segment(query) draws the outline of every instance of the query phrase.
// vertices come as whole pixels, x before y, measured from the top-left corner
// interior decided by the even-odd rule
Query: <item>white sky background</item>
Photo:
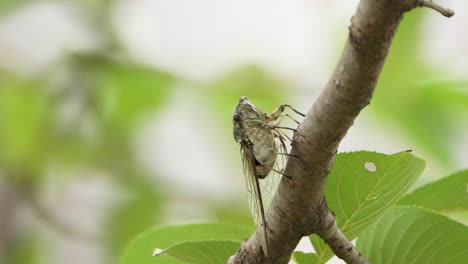
[[[290,82],[292,87],[298,87],[301,94],[293,103],[300,109],[307,110],[317,93],[316,89],[304,93],[304,87],[322,87],[330,74],[346,36],[350,18],[356,8],[357,0],[326,1],[298,0],[165,0],[123,0],[115,7],[113,19],[117,32],[131,55],[139,61],[173,72],[188,80],[204,81],[209,80],[247,63],[260,64],[273,73]],[[193,87],[182,85],[172,97],[166,112],[144,124],[136,139],[136,149],[141,155],[142,163],[168,177],[168,181],[178,184],[180,192],[188,196],[204,195],[208,198],[238,195],[243,189],[241,170],[232,163],[230,153],[238,150],[220,152],[218,145],[210,144],[209,114],[207,109],[197,108],[197,94]],[[26,74],[41,73],[67,50],[89,50],[98,46],[95,33],[81,22],[79,15],[63,2],[56,1],[35,4],[18,9],[14,13],[0,19],[0,67]],[[431,10],[425,29],[421,56],[438,68],[442,65],[453,78],[467,79],[468,62],[468,16],[462,13],[468,9],[468,2],[460,0],[447,0],[442,3],[456,11],[456,15],[449,20]],[[364,112],[340,146],[341,150],[371,149],[389,153],[405,150],[409,143],[396,131],[388,131],[378,125]],[[467,139],[459,145],[460,167],[468,167],[466,153]],[[184,160],[185,167],[174,161],[173,156],[177,156]],[[73,260],[67,259],[67,263],[72,264]],[[187,148],[197,152],[186,152]],[[237,148],[232,140],[232,147]]]

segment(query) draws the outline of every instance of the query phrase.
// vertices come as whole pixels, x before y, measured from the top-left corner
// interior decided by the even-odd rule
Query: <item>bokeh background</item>
[[[239,149],[232,137],[232,114],[240,96],[246,95],[260,108],[268,112],[281,103],[289,103],[306,113],[325,84],[339,56],[347,35],[347,27],[358,1],[316,0],[271,1],[263,0],[106,0],[58,0],[52,1],[0,0],[0,264],[116,263],[125,244],[139,232],[156,225],[219,221],[236,223],[252,227],[245,194]],[[468,14],[468,2],[460,0],[446,0],[443,4],[456,10],[456,15],[450,20],[428,9],[417,9],[406,16],[398,33],[371,105],[362,112],[340,147],[340,151],[365,150],[393,153],[409,149],[427,161],[427,169],[415,187],[440,178],[468,166]],[[300,250],[312,250],[305,242]]]

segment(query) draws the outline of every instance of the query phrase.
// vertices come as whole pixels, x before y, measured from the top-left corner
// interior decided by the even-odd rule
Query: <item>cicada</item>
[[[300,123],[283,111],[287,108],[289,108],[298,114],[304,116],[303,114],[299,112],[289,105],[285,104],[279,106],[272,114],[268,114],[257,108],[249,101],[247,97],[243,96],[240,99],[233,116],[233,132],[235,140],[240,144],[240,149],[244,172],[250,209],[253,217],[258,229],[262,231],[260,235],[264,254],[267,255],[268,250],[267,241],[267,224],[265,220],[265,209],[262,191],[265,192],[264,185],[261,184],[261,180],[266,182],[267,175],[269,179],[275,178],[279,179],[280,175],[291,178],[283,173],[284,167],[288,157],[292,156],[287,153],[286,141],[291,139],[283,130],[285,129],[296,130],[288,127],[283,127],[279,125],[285,116],[290,118],[298,124]],[[274,189],[276,186],[268,186]],[[275,182],[274,179],[269,182]]]

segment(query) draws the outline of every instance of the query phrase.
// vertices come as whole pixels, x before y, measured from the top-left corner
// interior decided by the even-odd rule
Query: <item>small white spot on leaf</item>
[[[377,167],[376,167],[375,163],[371,162],[365,162],[364,166],[367,171],[371,172],[375,172],[377,171]]]
[[[154,249],[152,257],[153,256],[158,256],[162,251],[163,253],[163,250],[159,248],[155,248],[157,249]]]

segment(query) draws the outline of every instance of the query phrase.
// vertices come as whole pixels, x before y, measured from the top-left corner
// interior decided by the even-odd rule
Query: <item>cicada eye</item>
[[[239,114],[235,113],[233,117],[233,120],[236,122],[240,122],[241,120],[241,118]]]

